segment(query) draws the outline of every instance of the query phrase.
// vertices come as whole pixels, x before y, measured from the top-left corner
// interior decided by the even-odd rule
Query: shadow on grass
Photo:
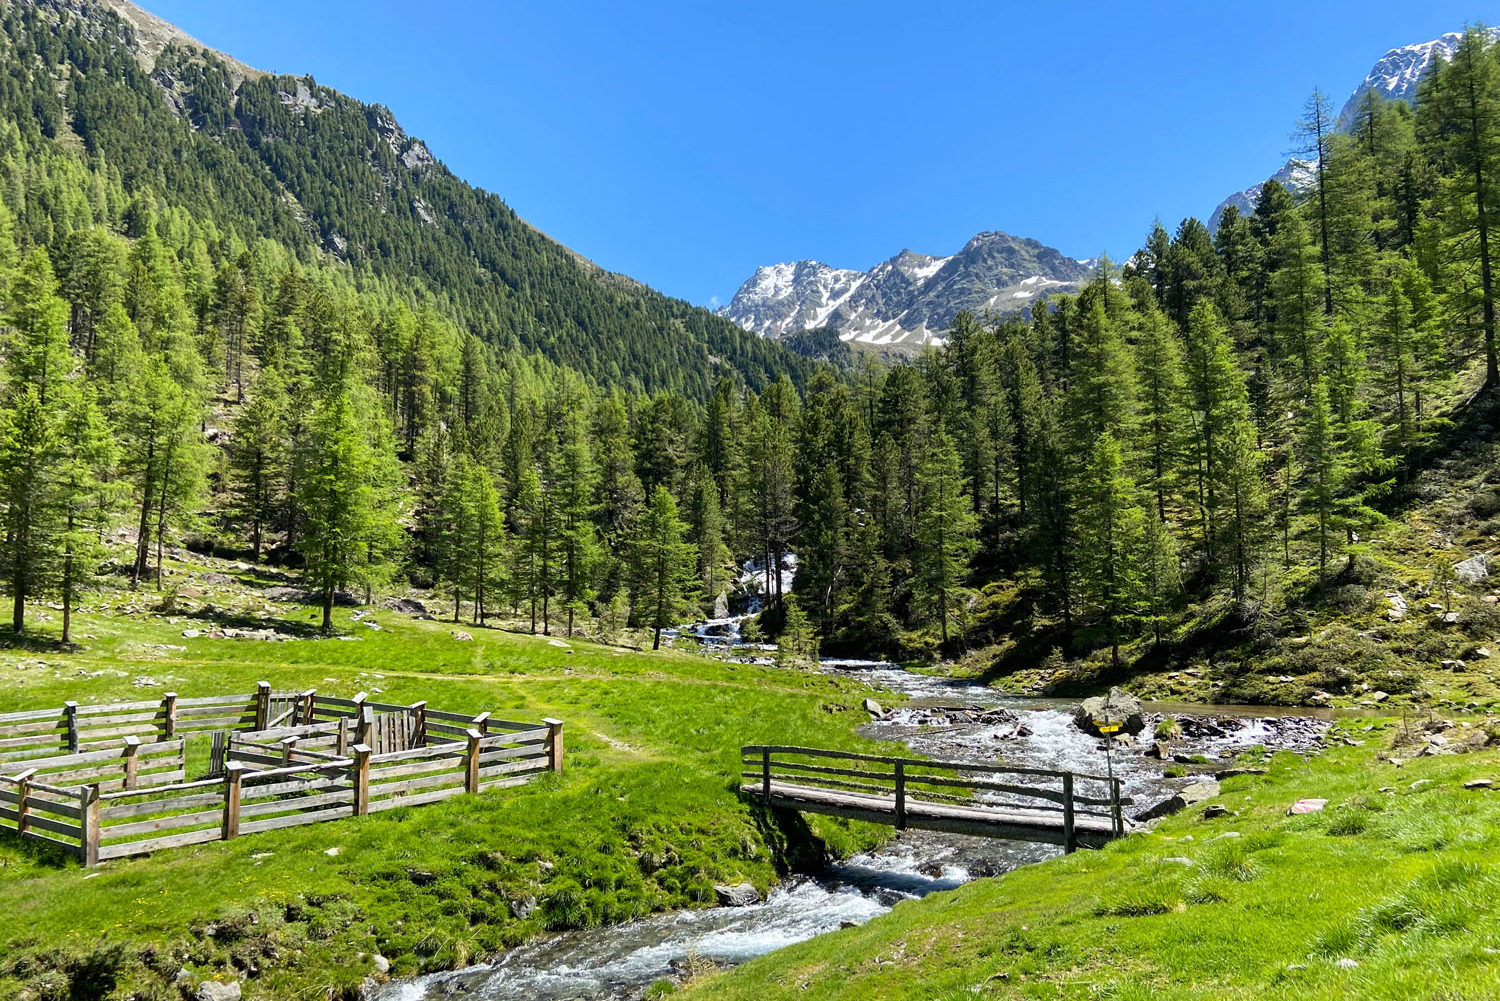
[[[17,635],[10,626],[2,626],[0,630],[0,649],[11,650],[21,650],[34,653],[62,653],[76,650],[76,645],[63,643],[56,637],[28,632]]]
[[[339,634],[337,630],[333,634],[323,633],[318,622],[310,621],[305,622],[284,618],[264,618],[207,607],[193,611],[175,613],[183,618],[203,623],[212,627],[226,630],[231,629],[253,631],[272,629],[279,633],[299,639],[314,639]]]
[[[57,844],[28,837],[22,837],[14,828],[0,828],[0,839],[17,854],[32,863],[50,868],[65,868],[71,863],[76,864],[77,857],[72,850]]]

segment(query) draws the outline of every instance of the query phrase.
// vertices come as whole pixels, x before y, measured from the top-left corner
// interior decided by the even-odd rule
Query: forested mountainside
[[[1270,183],[1250,216],[1227,211],[1216,232],[1189,218],[1171,235],[1158,226],[1123,270],[1106,263],[1079,295],[1055,296],[1029,318],[983,323],[960,313],[947,347],[888,369],[867,360],[849,378],[794,368],[765,383],[722,376],[705,392],[634,393],[630,375],[598,382],[538,355],[494,349],[462,325],[463,295],[411,301],[409,281],[312,249],[299,220],[311,195],[274,198],[244,151],[258,142],[291,178],[303,153],[358,125],[352,104],[312,88],[275,94],[271,78],[245,76],[235,109],[203,98],[226,89],[176,88],[191,119],[237,122],[215,143],[166,110],[124,44],[95,38],[104,18],[45,32],[47,6],[10,8],[0,167],[5,339],[0,459],[7,544],[0,559],[20,632],[29,597],[72,594],[103,572],[160,588],[162,549],[181,541],[297,571],[328,607],[341,589],[431,586],[465,617],[518,616],[534,628],[615,635],[626,622],[658,630],[719,606],[750,559],[770,600],[760,626],[803,654],[810,648],[953,656],[1000,674],[1046,662],[1050,684],[1214,656],[1220,697],[1290,700],[1359,683],[1416,684],[1402,669],[1500,633],[1494,605],[1462,596],[1482,578],[1495,509],[1492,393],[1496,378],[1490,236],[1500,145],[1500,69],[1495,46],[1475,32],[1423,79],[1415,108],[1367,93],[1348,132],[1334,131],[1332,107],[1314,99],[1301,126],[1319,147],[1312,193],[1299,200]],[[369,161],[426,176],[417,145],[366,144]],[[181,80],[230,72],[167,47],[159,59]],[[1244,677],[1251,664],[1297,678],[1273,692]],[[346,188],[396,200],[362,165]],[[1435,621],[1413,610],[1420,596],[1440,607]],[[365,204],[339,188],[328,204]],[[91,79],[146,83],[94,89]]]
[[[300,259],[319,249],[348,264],[366,282],[388,282],[498,348],[536,352],[596,379],[636,391],[679,391],[701,401],[719,376],[729,375],[759,389],[784,372],[805,384],[810,365],[703,310],[664,296],[621,276],[606,273],[526,224],[496,196],[470,187],[436,160],[420,140],[406,134],[388,110],[347,97],[308,79],[260,74],[182,42],[146,39],[100,0],[13,0],[4,7],[4,117],[18,126],[28,149],[53,145],[78,151],[102,179],[143,200],[158,200],[247,240],[262,237],[277,241]],[[45,243],[95,222],[118,221],[105,207],[34,201],[20,220],[23,233]]]

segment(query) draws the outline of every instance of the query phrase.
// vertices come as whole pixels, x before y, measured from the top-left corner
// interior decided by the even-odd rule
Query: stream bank
[[[972,879],[996,875],[1057,855],[1061,850],[1052,846],[907,831],[876,849],[787,880],[757,904],[660,914],[628,924],[568,932],[512,950],[491,963],[386,986],[374,995],[381,1001],[431,1001],[452,996],[498,1001],[631,1001],[644,997],[654,982],[680,979],[705,965],[730,966],[849,924],[863,924],[905,900],[956,887]],[[1254,747],[1310,753],[1318,747],[1333,717],[1329,712],[1290,713],[1250,707],[1146,705],[1147,730],[1136,747],[1116,747],[1107,762],[1104,742],[1081,731],[1073,721],[1076,700],[1006,697],[986,687],[919,674],[877,661],[827,660],[822,670],[856,676],[876,689],[905,697],[898,707],[874,716],[860,731],[877,739],[902,741],[920,755],[953,759],[1003,760],[1016,766],[1093,772],[1112,767],[1137,813],[1174,795],[1190,778],[1166,778],[1170,763],[1146,756],[1152,728],[1166,716],[1184,717],[1183,736],[1173,741],[1172,750],[1201,769],[1221,768]]]

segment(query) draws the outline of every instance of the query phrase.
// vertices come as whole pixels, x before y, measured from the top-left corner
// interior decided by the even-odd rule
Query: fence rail
[[[0,827],[59,847],[91,865],[110,859],[438,801],[451,796],[513,786],[563,766],[562,721],[547,718],[539,724],[495,720],[488,711],[475,715],[369,702],[364,692],[349,700],[305,692],[276,692],[264,681],[252,695],[180,699],[172,692],[157,701],[0,713]],[[212,737],[207,778],[188,782],[188,737]]]
[[[1122,807],[1132,801],[1122,796],[1120,779],[1107,776],[993,764],[885,756],[785,745],[747,745],[741,748],[743,790],[769,803],[881,822],[982,834],[988,826],[998,836],[1058,842],[1069,852],[1082,843],[1126,833]]]

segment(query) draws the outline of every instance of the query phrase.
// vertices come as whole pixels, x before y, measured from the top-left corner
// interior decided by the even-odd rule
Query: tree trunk
[[[322,606],[322,620],[321,629],[323,633],[328,634],[332,633],[332,612],[334,601],[334,587],[330,584],[324,587]]]

